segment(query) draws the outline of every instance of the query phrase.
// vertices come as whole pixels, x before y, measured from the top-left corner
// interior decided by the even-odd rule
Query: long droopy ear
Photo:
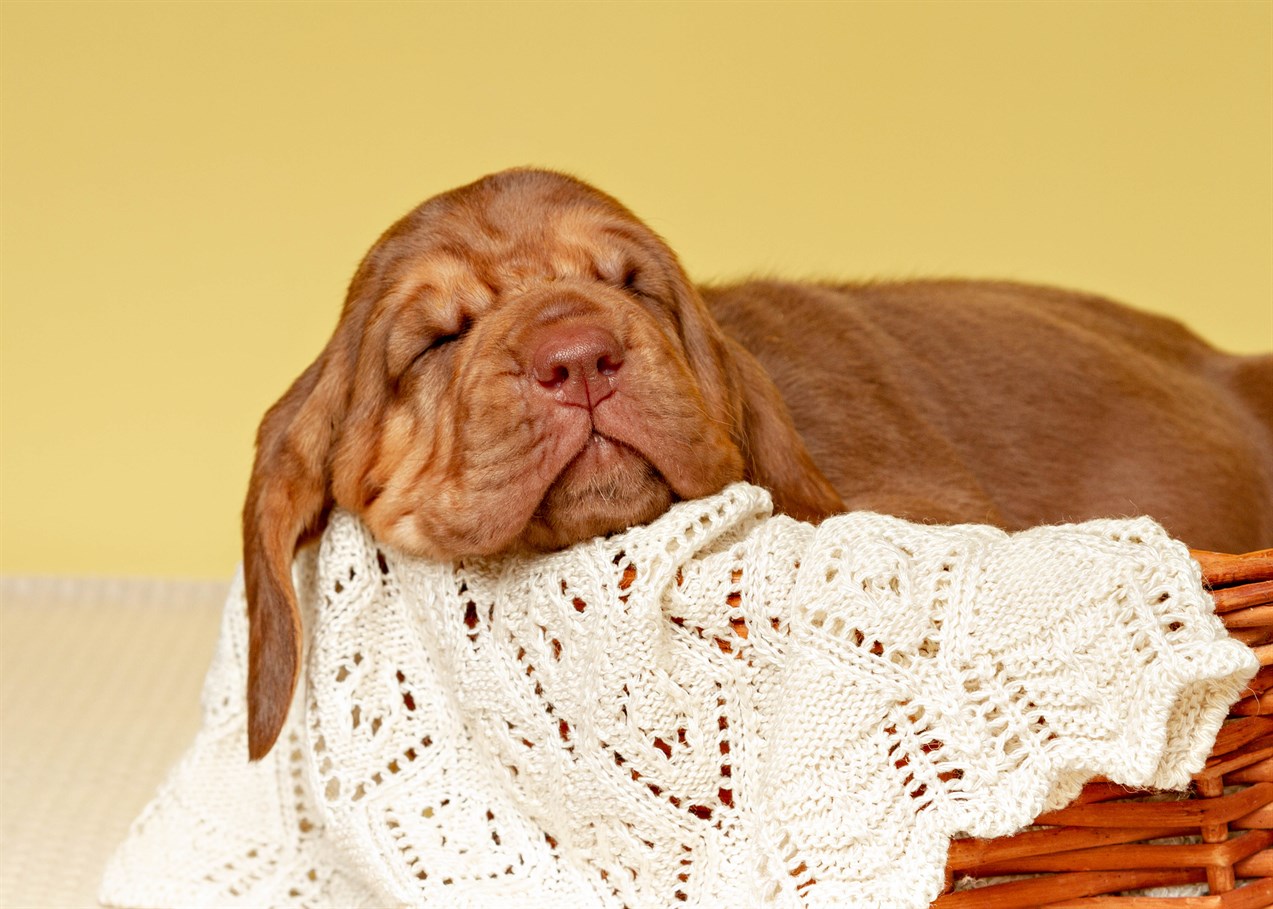
[[[816,521],[846,510],[842,499],[817,466],[797,431],[782,396],[763,366],[745,349],[722,331],[699,292],[694,288],[673,252],[659,239],[647,247],[660,263],[669,291],[677,300],[681,331],[689,361],[700,379],[709,417],[731,425],[731,437],[740,450],[744,461],[744,479],[770,490],[776,510],[801,520]]]
[[[737,342],[726,338],[731,382],[738,397],[736,406],[747,480],[768,489],[772,494],[776,510],[801,520],[817,522],[826,517],[846,510],[841,497],[814,462],[805,444],[797,432],[789,411],[776,386],[761,364]]]
[[[266,414],[258,431],[256,457],[243,513],[244,570],[250,632],[247,697],[249,757],[257,761],[270,751],[282,728],[293,696],[299,671],[302,642],[300,616],[291,571],[296,548],[305,536],[318,530],[330,506],[329,469],[335,433],[347,404],[349,385],[346,366],[334,341]]]

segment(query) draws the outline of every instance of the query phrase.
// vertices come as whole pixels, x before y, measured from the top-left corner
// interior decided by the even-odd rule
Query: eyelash
[[[661,298],[645,291],[632,284],[627,284],[623,289],[628,295],[651,310],[657,315],[667,315],[669,308]]]
[[[657,307],[661,305],[659,299],[644,291],[639,285],[640,272],[637,268],[633,267],[628,269],[621,280],[620,289],[626,293],[650,305]]]
[[[430,342],[415,358],[416,364],[427,355],[439,350],[460,339],[470,330],[472,323],[470,318],[464,317],[456,331],[446,334],[435,336]]]

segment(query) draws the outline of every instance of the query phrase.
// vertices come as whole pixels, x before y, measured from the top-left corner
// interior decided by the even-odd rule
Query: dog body
[[[499,173],[425,202],[384,233],[358,267],[331,342],[263,419],[244,514],[244,566],[250,619],[249,752],[256,759],[269,751],[283,723],[297,677],[301,633],[290,567],[298,544],[317,533],[333,505],[356,513],[382,543],[438,559],[554,548],[651,520],[676,501],[705,496],[743,478],[771,490],[777,510],[811,521],[851,507],[880,510],[919,520],[991,522],[1009,528],[1091,517],[1149,513],[1193,546],[1238,551],[1269,544],[1273,527],[1273,359],[1220,355],[1175,323],[1078,294],[1007,284],[943,282],[840,286],[754,282],[723,288],[695,288],[668,246],[616,200],[572,178],[547,171],[518,170]]]
[[[725,334],[757,359],[774,382],[812,459],[851,510],[876,510],[922,521],[988,523],[1011,529],[1089,518],[1149,514],[1194,548],[1239,552],[1273,544],[1273,357],[1234,357],[1217,352],[1175,322],[1079,293],[1010,283],[942,281],[847,286],[817,286],[764,281],[701,291]]]

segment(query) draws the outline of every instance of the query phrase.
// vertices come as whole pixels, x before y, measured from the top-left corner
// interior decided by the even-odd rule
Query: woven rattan
[[[1131,791],[1102,780],[1092,781],[1071,806],[1040,816],[1031,830],[993,840],[965,839],[953,842],[947,867],[950,888],[962,877],[1010,879],[972,889],[950,890],[933,904],[934,909],[1098,909],[1264,909],[1273,905],[1273,691],[1273,548],[1240,556],[1195,551],[1216,602],[1217,611],[1233,636],[1255,649],[1262,667],[1250,685],[1248,695],[1235,704],[1204,770],[1196,775],[1187,798],[1165,800],[1151,792]],[[1131,890],[1201,886],[1203,894],[1190,896],[1126,895]]]

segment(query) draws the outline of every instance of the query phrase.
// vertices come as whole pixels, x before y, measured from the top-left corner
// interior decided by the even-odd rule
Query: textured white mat
[[[199,689],[214,647],[226,583],[190,581],[2,578],[0,588],[0,907],[95,907],[103,865],[199,724]]]
[[[204,692],[204,727],[110,864],[102,890],[112,905],[138,907],[468,906],[474,909],[582,906],[867,906],[921,909],[940,892],[950,835],[1003,836],[1067,801],[1096,772],[1132,787],[1179,788],[1202,764],[1229,706],[1258,667],[1252,653],[1225,633],[1186,549],[1149,520],[1091,522],[1008,535],[987,527],[927,527],[865,513],[832,517],[817,527],[770,515],[768,494],[740,483],[712,497],[679,504],[652,524],[546,556],[438,565],[381,548],[351,515],[334,512],[316,559],[301,560],[298,577],[307,638],[304,674],[278,747],[263,762],[247,765],[243,703],[247,632],[241,587],[230,593],[220,647]]]

